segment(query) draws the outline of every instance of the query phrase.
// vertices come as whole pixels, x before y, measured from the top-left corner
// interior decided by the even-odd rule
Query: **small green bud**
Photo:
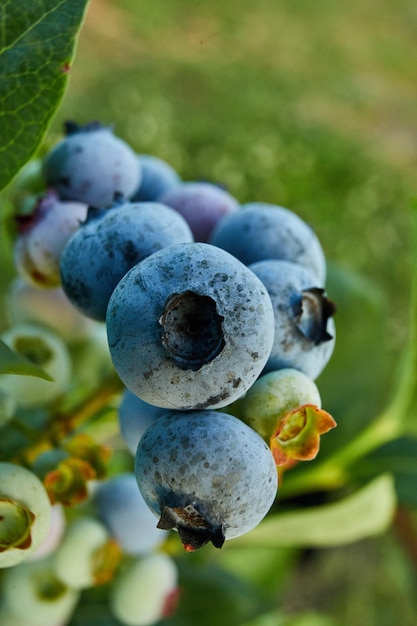
[[[24,550],[30,547],[32,543],[31,531],[35,516],[28,508],[11,499],[1,498],[0,501],[0,552],[3,552],[11,548],[15,548]]]

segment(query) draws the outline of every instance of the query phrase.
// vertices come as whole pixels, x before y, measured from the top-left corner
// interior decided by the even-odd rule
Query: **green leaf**
[[[254,616],[271,608],[269,605],[265,606],[265,599],[259,592],[237,576],[231,575],[209,561],[200,561],[192,559],[182,558],[177,561],[181,588],[185,592],[181,594],[179,605],[173,616],[162,623],[166,626],[187,626],[191,625],[206,626],[216,626],[226,624],[230,626],[239,626]]]
[[[34,153],[42,140],[51,119],[62,99],[68,80],[68,72],[73,58],[77,34],[82,23],[88,0],[4,0],[0,5],[0,190],[4,188]]]
[[[364,538],[382,533],[388,528],[392,520],[396,506],[396,496],[393,478],[388,473],[380,476],[355,493],[335,503],[295,511],[279,513],[268,516],[259,526],[247,534],[234,540],[234,545],[258,546],[279,546],[324,547],[335,546],[352,543]]]
[[[48,373],[20,354],[10,349],[4,342],[0,340],[0,374],[13,374],[35,376],[50,381],[54,380]]]
[[[323,404],[323,408],[335,418],[338,427],[322,439],[320,450],[321,459],[344,446],[362,431],[386,405],[387,396],[391,389],[389,383],[392,377],[392,364],[385,351],[388,315],[385,297],[373,282],[363,276],[334,264],[329,264],[327,290],[330,298],[335,301],[337,308],[335,316],[336,332],[335,350],[329,363],[317,381]]]
[[[359,461],[354,470],[354,476],[366,480],[382,472],[389,472],[393,475],[399,503],[408,507],[417,507],[417,438],[413,437],[402,437],[386,444],[364,459]]]
[[[283,587],[288,579],[288,572],[292,569],[299,557],[299,548],[285,548],[281,547],[245,546],[235,547],[234,541],[227,541],[216,554],[216,563],[220,565],[222,569],[227,571],[259,589],[265,594],[275,596],[277,589]]]

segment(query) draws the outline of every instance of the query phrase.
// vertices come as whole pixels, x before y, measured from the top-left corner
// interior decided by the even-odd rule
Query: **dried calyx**
[[[31,534],[33,524],[35,520],[35,516],[28,508],[14,500],[7,498],[0,498],[0,553],[12,548],[24,550],[29,548],[32,544],[32,538]]]
[[[196,371],[219,355],[225,345],[222,327],[223,318],[217,311],[215,300],[207,296],[198,294],[192,291],[186,291],[182,293],[172,294],[167,300],[164,311],[158,322],[163,328],[162,343],[174,362],[180,369]]]
[[[327,322],[336,313],[336,306],[333,301],[327,298],[324,289],[314,287],[312,288],[303,290],[300,297],[295,304],[293,308],[296,324],[302,334],[316,345],[318,345],[333,338],[327,329]]]
[[[161,529],[168,530],[174,529],[178,531],[182,543],[184,548],[187,552],[196,551],[205,545],[210,542],[217,548],[221,548],[225,540],[224,532],[222,525],[213,525],[209,523],[193,504],[189,504],[183,507],[171,507],[164,505],[162,508],[162,513],[159,521],[157,527]]]

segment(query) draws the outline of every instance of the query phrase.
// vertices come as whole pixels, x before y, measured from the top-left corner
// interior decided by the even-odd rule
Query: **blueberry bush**
[[[413,185],[417,154],[407,135],[415,133],[413,77],[399,62],[406,54],[411,68],[417,69],[411,26],[416,14],[408,0],[349,4],[339,12],[326,0],[317,3],[229,2],[78,0],[5,1],[0,10],[0,262],[0,625],[5,626],[134,626],[158,624],[169,626],[330,626],[392,624],[400,612],[405,626],[416,622],[417,532],[417,202]]]

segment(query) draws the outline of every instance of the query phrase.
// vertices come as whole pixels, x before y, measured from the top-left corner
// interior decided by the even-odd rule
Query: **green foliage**
[[[5,0],[0,7],[0,184],[0,190],[4,188],[18,171],[35,152],[45,133],[52,117],[63,96],[73,58],[75,40],[83,18],[87,0],[22,0],[17,3],[10,0]]]
[[[0,341],[0,374],[14,374],[32,376],[38,377],[47,380],[52,381],[53,379],[49,374],[22,355],[12,350],[2,341]]]
[[[355,475],[365,480],[382,472],[387,471],[391,472],[395,481],[395,486],[398,497],[399,503],[404,506],[413,508],[417,507],[417,491],[416,487],[417,481],[417,438],[413,437],[402,437],[384,445],[364,459],[360,461],[355,469]]]
[[[236,540],[235,545],[281,546],[326,547],[341,545],[358,541],[364,538],[385,532],[391,523],[396,505],[396,496],[392,478],[384,473],[363,488],[339,501],[319,506],[306,508],[288,512],[278,512],[270,516],[260,525],[250,533]]]

